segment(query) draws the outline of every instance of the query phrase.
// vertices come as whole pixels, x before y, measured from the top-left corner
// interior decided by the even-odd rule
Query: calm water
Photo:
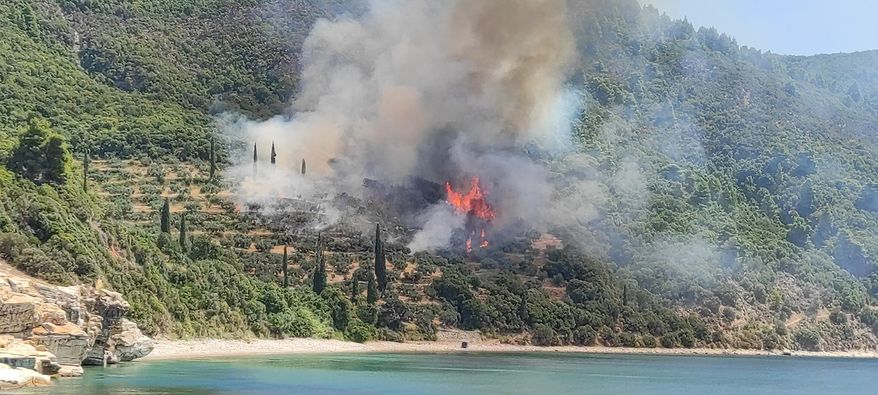
[[[498,394],[711,394],[873,394],[878,393],[878,360],[818,359],[787,357],[723,357],[539,354],[495,354],[461,353],[457,354],[382,354],[270,356],[203,360],[131,363],[105,369],[87,369],[83,378],[62,380],[47,392],[78,394],[235,393],[254,394]]]

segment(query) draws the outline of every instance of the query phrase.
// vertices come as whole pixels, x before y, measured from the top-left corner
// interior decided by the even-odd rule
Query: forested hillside
[[[234,185],[221,175],[233,146],[216,131],[215,116],[228,111],[259,119],[285,112],[297,94],[301,45],[317,18],[360,14],[367,5],[356,1],[266,0],[9,0],[0,7],[0,258],[31,274],[59,283],[93,282],[121,291],[131,303],[133,317],[147,332],[172,336],[336,336],[361,341],[377,337],[394,340],[433,339],[439,327],[471,329],[512,342],[595,344],[636,346],[831,349],[876,348],[878,327],[878,162],[874,131],[878,125],[878,52],[790,57],[739,47],[730,36],[668,18],[631,0],[569,0],[578,57],[570,84],[586,104],[574,124],[576,154],[544,159],[561,178],[578,179],[578,163],[594,164],[612,179],[606,213],[594,223],[511,239],[474,256],[452,251],[411,254],[402,241],[411,234],[402,229],[379,253],[390,285],[377,284],[372,236],[341,229],[289,239],[272,221],[233,205]],[[357,209],[394,217],[366,202],[354,202]]]

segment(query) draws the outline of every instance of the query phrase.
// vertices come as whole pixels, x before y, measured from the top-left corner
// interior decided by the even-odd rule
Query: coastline
[[[230,340],[218,339],[177,340],[155,340],[155,347],[152,353],[138,360],[146,361],[200,359],[217,357],[297,354],[379,353],[432,353],[465,352],[527,353],[531,352],[550,353],[615,354],[702,356],[785,356],[780,350],[768,351],[764,350],[688,348],[638,348],[591,346],[541,346],[504,344],[496,341],[470,342],[467,349],[462,349],[460,342],[414,342],[400,343],[381,341],[358,343],[328,339],[294,338],[290,339],[277,339]],[[855,350],[853,351],[792,351],[791,355],[797,357],[841,358],[878,358],[878,351]]]

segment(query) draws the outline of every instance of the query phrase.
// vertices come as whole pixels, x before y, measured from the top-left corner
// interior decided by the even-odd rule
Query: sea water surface
[[[878,394],[878,360],[821,358],[565,354],[557,353],[487,353],[463,352],[442,354],[342,354],[235,357],[194,360],[133,362],[105,368],[88,368],[82,378],[59,380],[53,388],[29,391],[56,394],[199,394],[216,393],[239,394],[514,394],[768,394]]]

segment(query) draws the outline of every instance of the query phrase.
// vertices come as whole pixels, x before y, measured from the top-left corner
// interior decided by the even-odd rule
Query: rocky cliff
[[[83,285],[65,287],[52,285],[29,277],[18,272],[5,263],[0,262],[0,387],[49,384],[48,375],[76,376],[82,373],[81,364],[99,364],[133,360],[147,355],[153,348],[152,340],[141,333],[136,324],[124,318],[130,306],[117,292]]]

